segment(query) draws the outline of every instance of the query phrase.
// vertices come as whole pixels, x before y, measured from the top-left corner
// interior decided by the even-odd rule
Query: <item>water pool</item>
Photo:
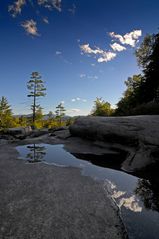
[[[47,164],[51,166],[64,167],[75,167],[80,168],[83,175],[92,177],[94,180],[98,180],[102,181],[104,190],[106,190],[113,201],[119,207],[121,214],[122,219],[128,233],[129,238],[136,239],[159,239],[159,189],[158,180],[156,180],[155,175],[151,175],[152,177],[145,178],[139,177],[134,176],[126,173],[120,170],[113,169],[113,163],[110,168],[110,160],[109,155],[104,155],[100,156],[94,155],[73,155],[66,151],[63,145],[35,144],[31,144],[29,145],[19,146],[16,148],[20,154],[19,159],[23,159],[27,164],[32,162],[33,168],[35,163],[43,163]]]

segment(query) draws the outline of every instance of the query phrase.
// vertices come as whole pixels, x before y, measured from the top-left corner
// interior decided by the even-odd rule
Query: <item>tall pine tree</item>
[[[56,108],[55,114],[56,112],[56,118],[59,119],[60,127],[62,123],[62,117],[64,117],[66,109],[65,111],[65,109],[62,103],[60,103]]]
[[[36,114],[36,110],[38,110],[40,106],[41,105],[37,104],[37,98],[42,97],[44,97],[46,95],[45,91],[46,93],[46,88],[44,86],[44,82],[41,77],[41,75],[37,72],[32,72],[31,77],[32,78],[28,81],[27,86],[28,90],[30,91],[28,95],[28,97],[33,97],[33,102],[31,106],[31,107],[33,114],[32,119],[33,123],[33,127],[35,124]]]

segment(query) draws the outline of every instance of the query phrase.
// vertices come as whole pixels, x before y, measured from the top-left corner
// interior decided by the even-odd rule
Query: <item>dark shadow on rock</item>
[[[97,166],[114,169],[121,170],[121,165],[126,158],[127,154],[127,152],[118,150],[120,151],[116,151],[116,153],[111,154],[111,153],[99,155],[91,154],[70,153],[73,155],[77,158],[79,159],[88,161]]]

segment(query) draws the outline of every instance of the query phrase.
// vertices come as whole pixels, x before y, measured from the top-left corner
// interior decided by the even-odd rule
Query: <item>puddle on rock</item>
[[[149,173],[148,177],[136,177],[119,170],[120,169],[120,165],[123,160],[120,157],[117,164],[113,164],[112,159],[110,155],[105,155],[99,156],[95,155],[71,154],[65,150],[64,151],[63,145],[35,144],[30,145],[20,146],[16,147],[20,155],[19,158],[24,160],[28,163],[43,163],[60,167],[76,167],[81,169],[81,173],[86,176],[91,176],[94,180],[103,180],[103,187],[114,202],[119,208],[127,231],[129,239],[158,239],[159,231],[159,181],[156,177],[158,170],[153,174]]]

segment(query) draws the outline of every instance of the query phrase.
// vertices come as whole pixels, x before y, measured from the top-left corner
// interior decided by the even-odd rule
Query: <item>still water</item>
[[[96,156],[98,155],[85,155],[83,158],[83,155],[73,155],[66,151],[63,147],[63,145],[35,144],[30,144],[32,145],[19,146],[16,148],[20,154],[19,158],[25,160],[26,163],[43,163],[60,167],[76,167],[81,169],[82,175],[93,177],[94,180],[98,180],[102,181],[104,190],[106,190],[109,195],[116,205],[119,207],[122,219],[127,231],[129,239],[159,239],[159,180],[156,172],[158,169],[151,174],[138,177],[131,175],[117,169],[117,167],[113,167],[110,163],[109,155]]]

